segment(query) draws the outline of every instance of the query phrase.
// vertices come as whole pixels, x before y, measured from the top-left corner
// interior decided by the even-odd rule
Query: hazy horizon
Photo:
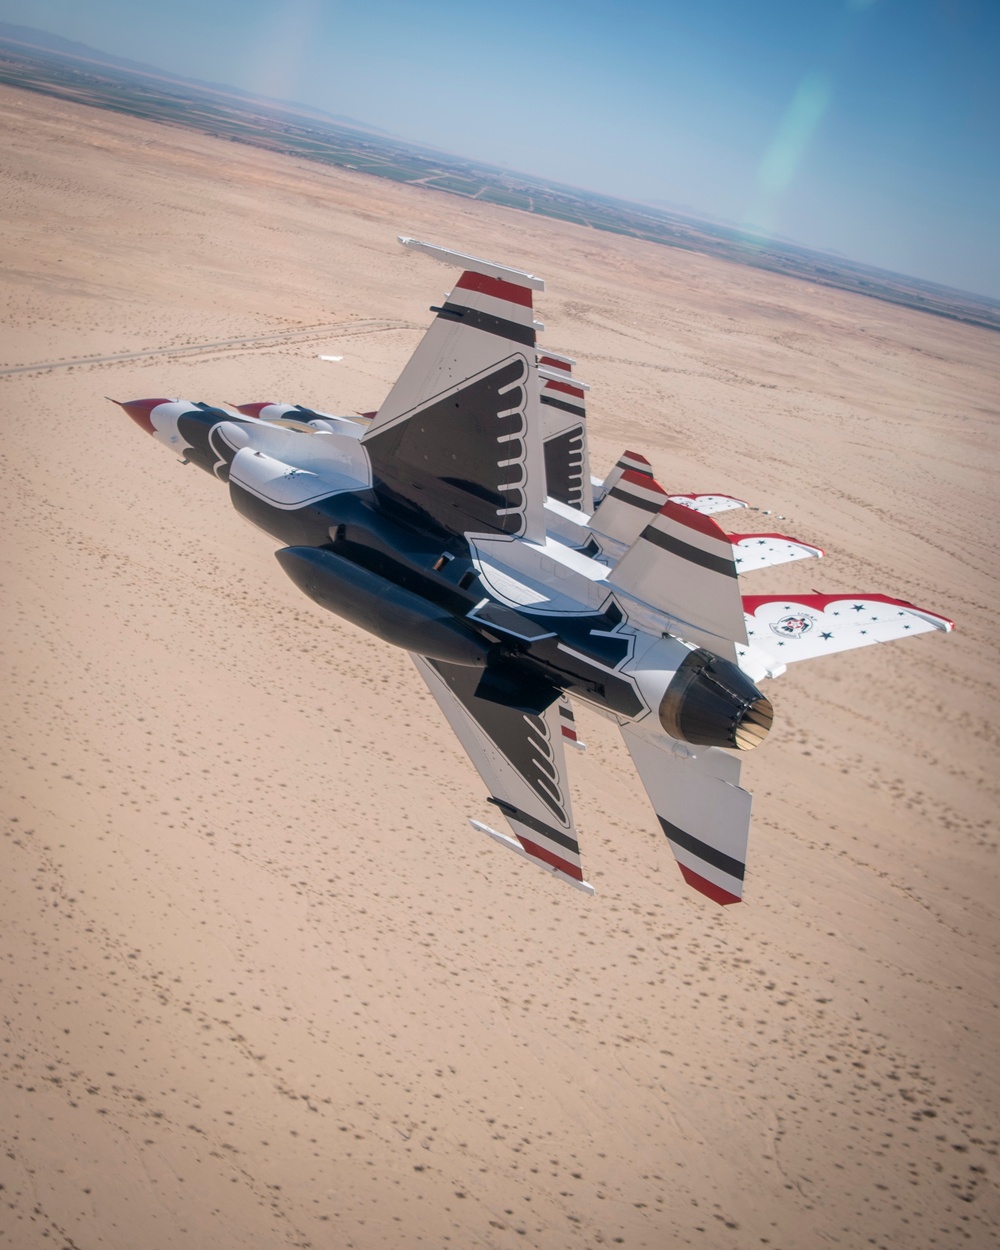
[[[995,299],[1000,298],[1000,252],[995,243],[995,208],[1000,190],[1000,79],[993,68],[1000,45],[1000,7],[968,0],[946,4],[923,0],[824,0],[804,8],[782,0],[757,13],[731,0],[709,0],[695,11],[673,3],[579,4],[511,1],[501,10],[437,0],[415,8],[395,0],[375,0],[363,9],[322,0],[179,1],[167,12],[138,12],[124,0],[97,0],[84,11],[65,0],[0,0],[0,20],[26,25],[180,75],[317,108],[456,155],[591,191],[718,221],[854,261]]]

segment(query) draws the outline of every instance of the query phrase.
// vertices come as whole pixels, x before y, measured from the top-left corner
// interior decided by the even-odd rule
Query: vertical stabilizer
[[[617,477],[617,481],[602,498],[591,519],[591,528],[596,535],[611,539],[619,546],[607,554],[620,555],[623,547],[631,547],[653,517],[657,515],[667,501],[667,493],[652,476],[632,470],[625,470]]]
[[[480,532],[544,539],[545,477],[541,436],[532,292],[545,286],[536,276],[410,239],[400,239],[405,246],[465,269],[443,305],[433,308],[435,318],[364,436],[364,445],[371,458],[375,491],[388,509],[418,514],[450,533]]]
[[[668,501],[643,531],[609,576],[608,584],[667,614],[676,624],[670,631],[729,660],[736,660],[736,644],[747,645],[746,629],[732,542],[710,517]]]

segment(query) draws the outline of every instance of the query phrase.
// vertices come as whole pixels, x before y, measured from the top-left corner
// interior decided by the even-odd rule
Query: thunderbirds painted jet
[[[585,421],[586,386],[572,374],[573,360],[537,348],[532,296],[544,283],[533,275],[407,238],[403,245],[464,270],[378,412],[356,420],[293,405],[255,402],[231,411],[185,400],[149,399],[121,404],[138,425],[180,456],[226,483],[236,510],[285,545],[275,554],[284,571],[312,600],[409,653],[477,769],[514,837],[472,820],[474,827],[586,892],[567,779],[564,745],[577,743],[571,698],[578,698],[615,719],[686,882],[720,904],[742,897],[752,796],[739,785],[742,752],[760,744],[772,725],[772,706],[756,683],[780,675],[790,662],[951,626],[945,618],[884,595],[741,595],[739,576],[761,567],[823,554],[818,548],[777,533],[726,533],[711,515],[747,506],[727,495],[668,495],[643,456],[627,451],[601,483],[590,476]]]

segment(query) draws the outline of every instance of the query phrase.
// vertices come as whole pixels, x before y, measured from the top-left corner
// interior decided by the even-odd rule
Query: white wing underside
[[[938,630],[949,631],[954,627],[948,619],[903,601],[880,595],[839,596],[814,594],[797,596],[743,596],[749,645],[737,648],[739,665],[755,680],[768,676],[777,676],[790,663]]]
[[[729,534],[728,537],[732,543],[737,573],[741,575],[763,568],[807,558],[821,558],[824,554],[821,548],[781,534]]]

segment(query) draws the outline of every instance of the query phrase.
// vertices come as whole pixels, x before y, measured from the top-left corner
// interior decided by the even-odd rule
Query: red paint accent
[[[562,726],[562,730],[563,736],[571,740],[576,741],[578,737],[575,731],[565,726]]]
[[[532,308],[532,294],[530,289],[502,279],[493,278],[473,271],[464,271],[456,285],[456,289],[470,290],[528,308]]]
[[[806,547],[825,555],[824,549],[819,548],[814,545],[790,536],[778,533],[747,533],[743,534],[727,533],[725,537],[735,544],[745,539],[771,539],[789,542]]]
[[[156,432],[150,418],[151,411],[162,404],[175,402],[171,399],[157,398],[123,402],[112,400],[125,411],[139,427],[151,435]]]
[[[666,498],[666,490],[651,476],[640,471],[628,469],[623,472],[619,480],[618,487],[623,482],[640,487],[655,494],[657,492]]]
[[[728,537],[718,524],[709,516],[668,500],[660,511],[659,515],[686,527],[728,544]]]
[[[274,406],[275,401],[259,402],[233,406],[241,413],[258,419],[262,410],[266,407]]]
[[[524,850],[530,855],[537,858],[577,880],[582,881],[583,877],[581,868],[572,864],[551,852],[536,844],[520,834],[516,835]]]
[[[835,603],[872,602],[887,604],[916,611],[941,621],[950,629],[954,629],[954,623],[941,615],[919,607],[910,602],[876,593],[859,593],[852,596],[843,594],[827,595],[817,594],[793,594],[788,596],[766,595],[742,596],[744,611],[753,616],[762,605],[773,603],[800,605],[824,612],[828,606]]]
[[[581,400],[585,400],[585,392],[581,389],[565,382],[547,379],[545,381],[545,389],[550,389],[563,392],[571,395]]]
[[[544,355],[539,358],[539,365],[551,367],[564,371],[571,375],[571,366],[565,362]]]
[[[682,864],[678,864],[682,875],[687,884],[705,895],[713,901],[723,906],[741,902],[740,897],[729,892],[709,881]]]
[[[652,469],[649,461],[641,454],[626,450],[623,454],[618,463],[624,468],[628,467],[625,461],[634,461],[638,465],[644,465],[648,467],[650,477],[652,474]]]
[[[377,411],[363,412],[357,414],[366,419],[372,420],[378,415]]]

